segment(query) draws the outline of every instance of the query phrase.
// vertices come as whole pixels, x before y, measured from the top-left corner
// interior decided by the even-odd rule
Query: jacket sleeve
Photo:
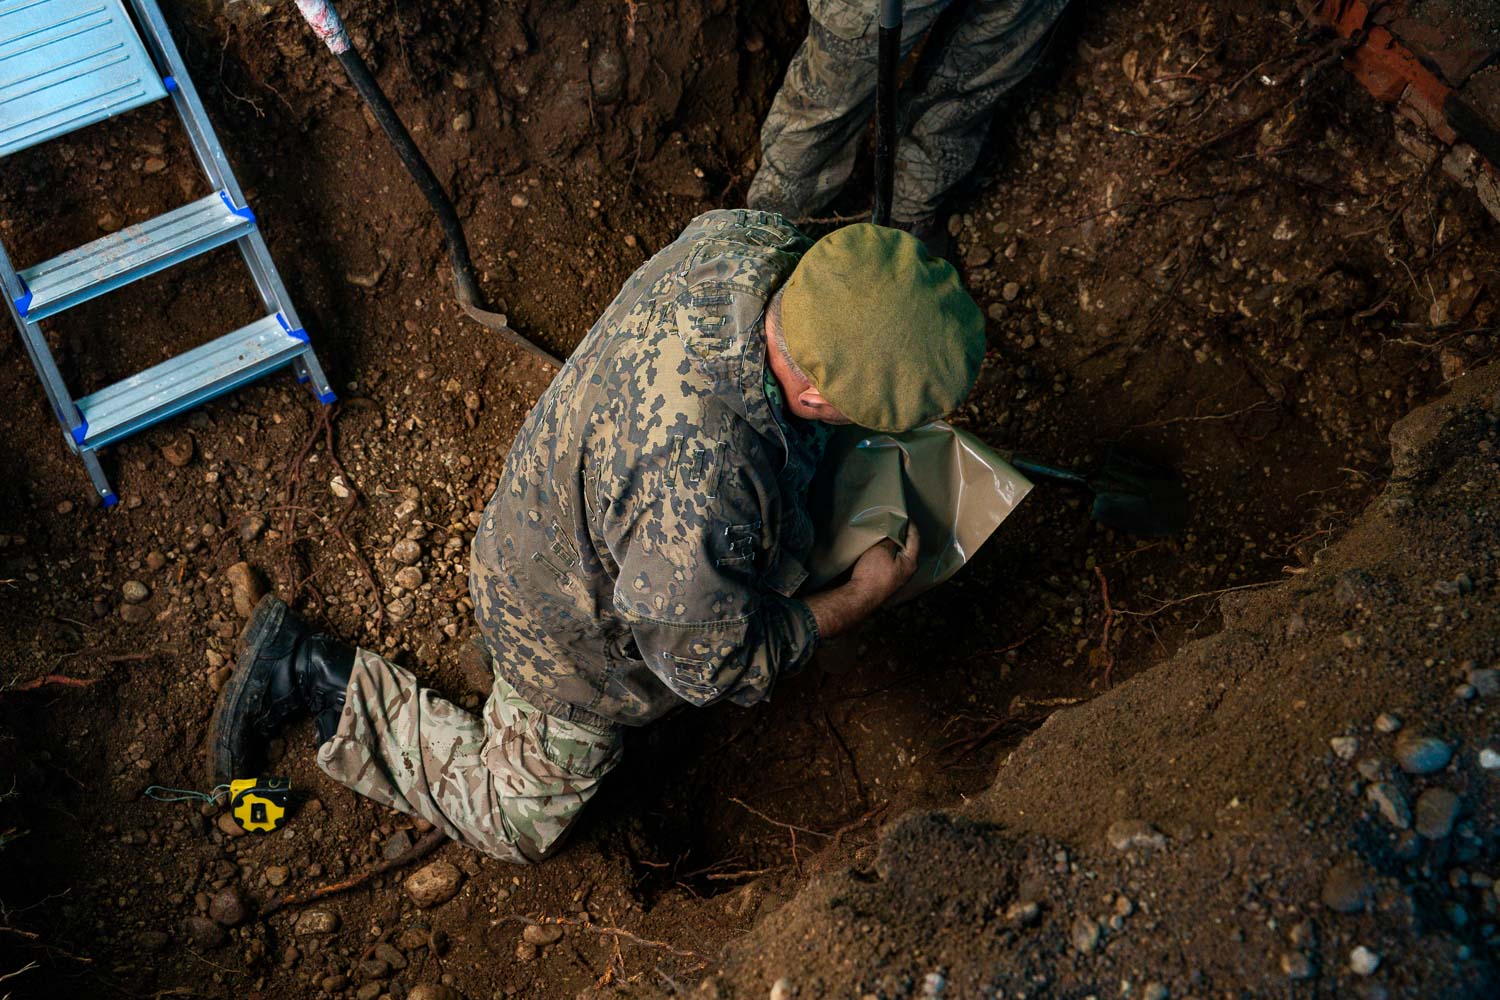
[[[807,604],[760,585],[761,570],[776,554],[765,549],[763,525],[769,523],[780,497],[759,495],[756,486],[767,480],[743,469],[725,468],[716,494],[685,482],[640,504],[632,524],[611,546],[620,562],[613,602],[618,613],[628,622],[642,657],[654,674],[678,697],[700,707],[724,698],[745,706],[765,699],[779,676],[803,667],[819,641],[815,618]]]

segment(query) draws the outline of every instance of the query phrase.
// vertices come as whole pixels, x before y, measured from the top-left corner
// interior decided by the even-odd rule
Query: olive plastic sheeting
[[[822,588],[850,569],[862,553],[883,539],[903,542],[908,522],[915,519],[920,539],[919,566],[911,581],[896,596],[897,602],[910,599],[951,577],[975,552],[1029,492],[1033,484],[979,439],[942,421],[936,421],[900,435],[874,433],[858,428],[843,428],[832,438],[811,488],[809,506],[815,529],[815,544],[808,561],[807,591]]]

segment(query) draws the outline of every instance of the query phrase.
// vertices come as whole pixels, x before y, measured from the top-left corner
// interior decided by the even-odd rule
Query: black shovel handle
[[[317,36],[322,39],[341,64],[354,87],[387,137],[404,166],[438,218],[449,255],[459,304],[470,317],[501,334],[512,343],[556,367],[561,367],[561,360],[525,338],[505,323],[504,317],[488,310],[479,287],[465,234],[455,209],[445,190],[361,56],[351,43],[341,19],[329,0],[296,0],[299,11]]]

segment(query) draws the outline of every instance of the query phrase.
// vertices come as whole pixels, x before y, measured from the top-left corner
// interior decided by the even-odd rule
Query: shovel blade
[[[1145,537],[1162,537],[1180,534],[1186,528],[1189,512],[1187,493],[1181,478],[1174,470],[1146,462],[1122,452],[1112,451],[1106,454],[1104,464],[1098,472],[1088,478],[1088,484],[1095,494],[1092,515],[1095,520],[1113,529]]]

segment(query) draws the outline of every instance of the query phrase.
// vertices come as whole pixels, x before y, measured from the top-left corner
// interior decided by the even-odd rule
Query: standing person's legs
[[[1067,0],[969,0],[945,38],[934,38],[920,65],[904,115],[908,128],[897,146],[892,215],[898,222],[920,222],[935,217],[951,189],[971,172],[979,156],[995,104],[1037,65],[1051,30],[1067,6]]]
[[[810,215],[825,206],[843,186],[853,169],[860,136],[874,111],[878,56],[878,0],[809,0],[810,23],[808,36],[795,55],[763,125],[761,165],[746,194],[748,207],[776,212],[794,218]],[[950,0],[915,0],[906,4],[902,43],[903,57],[929,29]]]
[[[531,705],[498,675],[481,720],[420,687],[413,674],[366,650],[358,650],[337,731],[318,753],[318,765],[335,780],[391,808],[428,820],[456,840],[502,860],[523,863],[539,860],[554,848],[596,790],[601,778],[619,762],[621,730],[590,727],[549,716]]]

